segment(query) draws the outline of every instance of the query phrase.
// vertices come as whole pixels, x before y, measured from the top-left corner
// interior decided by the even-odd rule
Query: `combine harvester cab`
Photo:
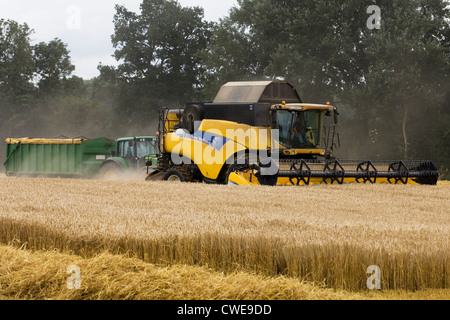
[[[362,183],[421,184],[436,185],[439,175],[436,166],[430,161],[415,161],[399,160],[393,161],[339,160],[332,156],[338,137],[336,130],[338,113],[336,108],[329,104],[319,104],[303,103],[294,87],[287,82],[279,81],[256,81],[254,82],[230,82],[223,86],[212,103],[192,103],[183,108],[173,109],[161,108],[158,143],[160,154],[157,170],[148,174],[147,180],[194,181],[235,185],[296,185]],[[326,129],[325,121],[326,117],[330,117],[335,122]]]

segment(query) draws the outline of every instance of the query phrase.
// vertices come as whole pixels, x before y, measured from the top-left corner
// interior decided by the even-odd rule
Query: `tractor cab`
[[[117,140],[117,148],[116,157],[124,159],[129,167],[141,168],[146,166],[146,162],[154,160],[156,162],[156,156],[157,152],[156,145],[156,137],[135,137],[133,138],[121,138]]]

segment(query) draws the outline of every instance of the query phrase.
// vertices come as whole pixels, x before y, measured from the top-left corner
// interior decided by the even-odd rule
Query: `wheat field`
[[[10,246],[0,245],[0,256],[2,260],[0,267],[0,300],[50,299],[55,300],[407,300],[448,300],[448,290],[431,289],[416,291],[374,291],[354,292],[332,289],[284,276],[270,277],[242,271],[238,271],[227,274],[204,267],[181,265],[174,265],[163,267],[143,262],[142,260],[121,255],[114,255],[105,252],[89,258],[84,258],[75,255],[60,253],[53,250],[32,252]],[[67,285],[67,266],[77,265],[81,271],[81,290],[68,290]]]
[[[437,186],[367,185],[322,185],[306,187],[238,187],[157,182],[6,178],[2,176],[0,180],[0,242],[25,249],[29,252],[55,250],[71,257],[75,255],[88,261],[106,252],[114,257],[127,257],[158,268],[205,268],[223,276],[254,275],[263,284],[263,280],[289,279],[298,284],[314,284],[314,288],[330,289],[322,296],[330,299],[367,297],[367,268],[373,264],[380,267],[382,290],[404,291],[407,296],[419,290],[438,290],[438,297],[450,297],[449,237],[450,233],[450,187],[446,182]],[[287,296],[272,294],[273,299],[293,298]],[[241,298],[235,291],[229,297]],[[296,298],[314,298],[307,294]],[[146,297],[135,292],[137,299]],[[342,296],[343,290],[352,294]],[[213,293],[201,297],[214,297]],[[117,297],[134,297],[118,294]],[[249,295],[243,298],[256,298]]]

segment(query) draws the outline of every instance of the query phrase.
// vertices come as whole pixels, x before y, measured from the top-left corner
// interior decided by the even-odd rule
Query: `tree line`
[[[338,107],[340,114],[341,147],[338,151],[338,157],[352,159],[429,159],[438,164],[444,176],[449,176],[450,160],[450,53],[449,2],[444,0],[383,0],[371,1],[347,0],[242,0],[219,22],[205,21],[203,9],[196,7],[183,7],[175,0],[143,0],[139,12],[133,12],[120,5],[115,6],[114,32],[111,38],[118,66],[99,65],[97,78],[86,80],[72,75],[74,70],[66,44],[60,39],[32,46],[30,39],[32,32],[27,25],[8,20],[0,20],[0,129],[3,136],[31,135],[106,136],[113,138],[131,134],[154,134],[159,108],[165,106],[179,106],[191,101],[211,101],[221,86],[228,81],[278,79],[288,80],[297,88],[303,101],[317,103],[330,102]],[[368,27],[368,7],[375,4],[381,10],[380,29]]]

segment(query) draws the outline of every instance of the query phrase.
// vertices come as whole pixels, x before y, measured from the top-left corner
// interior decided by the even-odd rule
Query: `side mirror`
[[[339,114],[336,108],[334,110],[334,123],[337,124],[338,124],[338,116]]]

